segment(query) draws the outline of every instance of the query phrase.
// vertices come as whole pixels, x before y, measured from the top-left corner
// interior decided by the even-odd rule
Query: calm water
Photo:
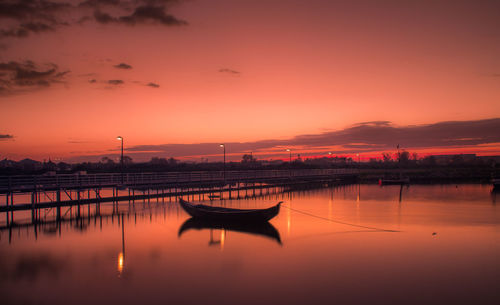
[[[482,185],[411,186],[400,190],[399,186],[354,185],[345,187],[288,193],[241,200],[224,200],[223,205],[245,208],[270,206],[281,200],[285,202],[280,214],[271,221],[272,226],[258,226],[242,232],[234,228],[221,229],[205,227],[201,223],[186,222],[189,218],[176,203],[144,202],[101,205],[101,215],[110,215],[118,209],[119,216],[88,217],[88,209],[82,209],[83,219],[35,228],[31,227],[2,231],[0,237],[0,303],[8,304],[278,304],[500,304],[500,213],[499,208],[500,196],[490,192],[491,187]],[[75,214],[74,207],[65,217]]]

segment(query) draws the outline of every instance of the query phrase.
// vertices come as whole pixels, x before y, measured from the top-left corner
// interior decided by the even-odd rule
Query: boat
[[[379,185],[401,185],[410,184],[410,180],[409,177],[401,177],[403,178],[388,179],[384,179],[386,178],[379,179]]]
[[[281,245],[281,240],[280,235],[278,231],[271,223],[267,222],[258,222],[254,223],[248,222],[221,221],[215,220],[207,220],[194,218],[190,218],[184,222],[179,229],[178,234],[179,239],[183,233],[191,230],[195,230],[214,229],[231,231],[250,234],[258,236],[262,236],[274,240]]]
[[[179,202],[181,206],[188,214],[194,218],[200,219],[239,222],[264,222],[268,221],[274,217],[279,213],[281,202],[272,207],[264,209],[237,209],[220,207],[216,207],[199,204],[196,205],[180,198]]]
[[[494,179],[492,179],[492,183],[494,188],[494,190],[500,190],[500,179],[498,178]]]

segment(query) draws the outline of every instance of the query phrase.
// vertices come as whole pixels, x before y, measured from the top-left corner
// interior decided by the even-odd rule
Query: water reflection
[[[59,222],[52,211],[41,211],[41,216],[35,224],[30,224],[31,216],[19,214],[13,224],[0,223],[0,292],[5,304],[60,304],[85,305],[91,303],[146,304],[259,304],[265,296],[269,303],[290,304],[346,304],[499,304],[498,285],[500,247],[499,239],[500,210],[493,204],[498,196],[487,185],[412,185],[410,189],[398,186],[382,187],[362,184],[349,186],[281,193],[266,197],[213,201],[214,205],[248,209],[269,206],[270,201],[285,201],[282,212],[270,223],[255,226],[200,222],[190,218],[174,201],[104,204],[97,209],[85,207],[80,214],[77,207],[62,212]],[[398,192],[404,202],[398,204]]]
[[[219,242],[223,245],[225,239],[226,231],[230,231],[255,235],[265,237],[273,240],[281,245],[281,238],[278,230],[269,222],[261,223],[248,223],[226,222],[203,220],[192,218],[190,218],[181,225],[178,231],[178,236],[179,238],[186,232],[190,230],[203,230],[210,229],[210,240],[209,245],[214,243],[212,233],[213,229],[221,230],[221,238]]]
[[[124,263],[124,253],[122,252],[120,252],[118,256],[118,268],[117,268],[120,275],[123,271]]]
[[[125,227],[124,219],[124,215],[122,213],[121,216],[121,223],[122,247],[122,251],[119,253],[118,258],[118,272],[120,277],[122,273],[124,268],[125,252],[125,231],[124,227]]]

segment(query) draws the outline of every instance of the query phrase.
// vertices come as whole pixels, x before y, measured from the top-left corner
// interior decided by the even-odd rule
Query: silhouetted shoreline
[[[359,170],[359,182],[376,182],[380,179],[403,176],[409,177],[412,183],[472,182],[490,182],[492,178],[500,177],[500,156],[492,156],[488,157],[471,155],[430,156],[420,159],[403,158],[400,161],[388,158],[381,160],[372,159],[368,162],[357,162],[351,158],[339,157],[331,157],[304,159],[297,158],[291,162],[286,162],[282,160],[257,160],[248,155],[244,155],[241,162],[226,162],[225,167],[222,162],[183,162],[173,158],[153,158],[147,162],[133,162],[131,158],[124,156],[124,165],[105,157],[99,162],[87,162],[72,164],[62,162],[56,163],[49,160],[42,162],[29,159],[14,161],[5,159],[0,162],[0,175],[6,176],[17,175],[46,175],[69,174],[115,173],[164,172],[221,171],[224,167],[226,171],[257,170],[322,169],[348,168]]]

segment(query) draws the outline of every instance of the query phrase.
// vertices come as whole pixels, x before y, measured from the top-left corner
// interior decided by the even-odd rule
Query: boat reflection
[[[179,238],[187,231],[192,230],[217,229],[222,231],[221,240],[224,240],[227,231],[231,231],[261,236],[271,239],[275,241],[281,245],[281,238],[278,230],[269,222],[251,223],[226,222],[207,220],[202,220],[194,218],[188,218],[180,227],[178,233]]]

